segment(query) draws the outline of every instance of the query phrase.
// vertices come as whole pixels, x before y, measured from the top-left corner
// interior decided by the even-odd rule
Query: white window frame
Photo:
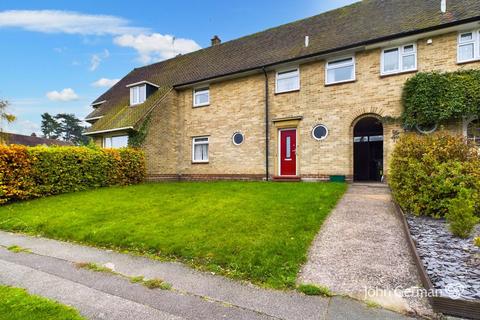
[[[128,135],[124,134],[119,135],[107,136],[103,138],[103,148],[109,148],[113,149],[124,148],[128,147]],[[117,137],[126,137],[127,139],[127,144],[125,146],[119,147],[112,147],[112,139]],[[110,139],[110,146],[107,146],[107,139]]]
[[[410,43],[399,46],[386,48],[382,49],[381,60],[381,75],[389,75],[402,73],[409,72],[413,72],[417,71],[418,67],[418,56],[417,47],[416,43]],[[385,51],[395,50],[393,49],[398,49],[398,60],[399,62],[398,69],[389,71],[385,71]],[[403,69],[403,61],[406,55],[407,56],[414,54],[415,60],[414,68],[410,69]],[[405,52],[405,47],[409,46],[413,46],[413,52]]]
[[[201,86],[203,87],[195,88],[193,90],[193,107],[195,107],[208,106],[210,103],[210,87],[208,86]],[[208,94],[208,101],[204,103],[197,104],[196,101],[196,96],[201,93],[206,91]]]
[[[209,136],[198,136],[192,138],[192,163],[208,163],[209,161],[209,139],[210,141]],[[196,160],[195,157],[195,146],[198,145],[203,145],[206,144],[207,146],[207,159],[205,160]],[[207,139],[206,141],[202,141],[198,142],[196,140],[198,139]]]
[[[283,93],[296,91],[300,90],[300,69],[297,65],[297,67],[293,67],[279,70],[276,72],[275,83],[275,93]],[[297,77],[298,79],[294,88],[287,90],[279,90],[278,87],[278,81],[284,79],[295,78],[293,77]],[[295,75],[288,75],[291,73],[295,73]]]
[[[480,30],[473,30],[475,31],[471,31],[459,32],[457,40],[457,63],[466,63],[480,60]],[[470,45],[468,44],[473,44],[473,58],[465,60],[460,60],[460,47],[466,45]],[[462,35],[469,34],[467,33],[472,33],[472,40],[470,40],[462,42],[461,37]]]
[[[464,137],[468,140],[471,140],[468,137],[468,127],[471,122],[479,119],[479,117],[477,116],[472,116],[470,117],[465,117],[463,120],[463,133]]]
[[[352,56],[335,57],[337,58],[330,59],[326,61],[325,66],[325,84],[327,85],[345,83],[352,82],[356,80],[356,62],[355,55],[350,55]],[[353,78],[346,80],[329,82],[328,79],[328,71],[344,67],[346,67],[347,66],[353,66]],[[346,62],[340,65],[338,65],[334,67],[329,67],[329,64],[343,60],[347,60],[345,59],[352,59],[352,62]]]
[[[146,93],[147,95],[146,88],[146,84],[142,84],[144,85],[141,85],[130,87],[130,106],[138,105],[144,103],[146,100]],[[143,92],[144,101],[140,99],[141,93],[142,90]],[[137,99],[134,99],[134,92],[137,91]]]

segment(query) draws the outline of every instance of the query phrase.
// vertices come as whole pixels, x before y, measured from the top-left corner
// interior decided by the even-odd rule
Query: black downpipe
[[[269,92],[268,75],[266,70],[264,66],[262,69],[265,77],[265,175],[266,175],[264,180],[269,181]]]

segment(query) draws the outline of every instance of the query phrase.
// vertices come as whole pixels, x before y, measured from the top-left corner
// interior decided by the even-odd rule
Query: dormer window
[[[146,98],[146,84],[138,86],[135,86],[130,88],[130,105],[136,105],[145,102]]]
[[[148,97],[156,91],[159,87],[159,86],[147,81],[142,81],[140,82],[139,82],[127,85],[130,91],[130,106],[132,106],[144,103],[148,98]]]

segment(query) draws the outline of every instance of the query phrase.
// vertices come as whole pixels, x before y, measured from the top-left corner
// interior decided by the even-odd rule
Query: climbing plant
[[[148,133],[149,128],[151,120],[151,116],[149,115],[148,115],[143,122],[142,122],[137,131],[131,132],[129,135],[128,143],[129,147],[136,148],[140,148],[143,144]]]
[[[480,70],[463,70],[455,72],[441,73],[437,72],[419,73],[405,82],[403,94],[403,99],[404,111],[402,115],[402,121],[405,126],[409,128],[417,126],[426,126],[450,120],[459,119],[465,116],[474,115],[480,115]]]

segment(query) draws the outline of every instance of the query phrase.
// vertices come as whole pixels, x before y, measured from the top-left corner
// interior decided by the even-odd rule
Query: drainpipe
[[[265,77],[265,177],[266,181],[269,181],[269,92],[268,75],[266,70],[265,67],[261,67]]]

